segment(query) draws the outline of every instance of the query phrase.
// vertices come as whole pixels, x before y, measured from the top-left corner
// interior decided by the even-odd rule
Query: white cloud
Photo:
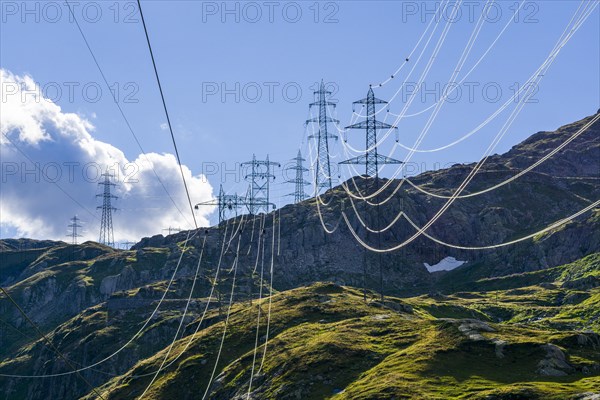
[[[115,174],[118,184],[114,193],[120,198],[113,203],[119,210],[113,216],[115,241],[136,240],[142,237],[159,233],[165,226],[179,226],[184,229],[192,227],[192,218],[177,162],[172,154],[147,153],[146,157],[142,154],[130,162],[119,148],[93,138],[94,126],[79,114],[63,112],[59,106],[40,96],[32,77],[15,75],[8,71],[0,69],[0,82],[2,89],[2,101],[0,113],[0,141],[1,173],[0,224],[16,229],[20,236],[40,238],[66,239],[68,219],[76,214],[84,221],[84,239],[98,240],[100,212],[95,208],[101,201],[95,195],[101,192],[98,183],[101,173],[107,169]],[[212,195],[212,188],[203,176],[194,174],[188,167],[182,166],[193,202],[207,201]],[[214,210],[201,209],[197,216],[199,224],[208,225],[207,215]],[[173,201],[167,196],[152,167],[172,197]],[[173,204],[174,200],[181,214]]]
[[[161,130],[166,130],[164,131],[168,130],[168,124],[166,123],[162,123],[160,126]]]

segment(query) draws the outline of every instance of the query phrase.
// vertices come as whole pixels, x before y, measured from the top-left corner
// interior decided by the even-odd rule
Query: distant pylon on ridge
[[[128,241],[124,241],[126,242],[122,242],[121,244],[124,250],[129,250],[135,243],[136,242]]]
[[[200,206],[217,206],[218,208],[219,226],[224,221],[225,221],[230,214],[235,214],[237,217],[239,208],[243,205],[246,205],[246,198],[243,197],[236,194],[225,194],[222,184],[220,186],[219,195],[214,199],[196,204],[194,208],[198,210]]]
[[[372,88],[370,87],[366,98],[354,102],[353,104],[366,104],[367,110],[367,114],[365,120],[346,127],[345,129],[366,129],[366,151],[364,155],[356,157],[341,162],[338,164],[357,164],[366,166],[366,175],[370,177],[378,178],[378,172],[379,165],[390,164],[401,164],[403,162],[386,156],[379,155],[377,149],[377,129],[396,129],[398,127],[382,122],[376,120],[376,115],[375,104],[387,104],[386,101],[375,98]]]
[[[98,197],[102,197],[103,201],[101,206],[96,207],[102,210],[99,243],[112,247],[114,247],[114,236],[113,229],[112,212],[117,210],[112,205],[112,200],[118,197],[112,194],[111,193],[111,188],[117,185],[111,181],[112,175],[108,173],[101,174],[105,179],[97,184],[103,186],[103,193],[96,195]]]
[[[66,236],[71,238],[71,244],[77,244],[77,238],[82,236],[78,233],[78,228],[82,228],[82,226],[78,223],[80,220],[76,215],[70,219],[71,223],[71,224],[68,225],[68,228],[71,228],[71,232]]]
[[[293,183],[295,185],[295,189],[294,193],[289,194],[286,196],[294,196],[294,202],[298,203],[308,198],[310,196],[304,191],[304,186],[311,184],[304,179],[304,173],[309,170],[303,166],[303,162],[306,159],[302,158],[301,150],[298,150],[297,158],[292,159],[297,162],[294,166],[290,166],[285,170],[295,171],[295,178],[289,180],[285,182],[289,183]]]
[[[274,167],[281,167],[280,163],[269,161],[269,156],[267,155],[266,160],[257,160],[254,154],[252,161],[245,162],[241,164],[241,168],[250,166],[250,173],[245,175],[244,179],[250,182],[249,197],[246,203],[248,210],[251,215],[255,215],[262,211],[268,214],[269,207],[276,208],[275,204],[269,202],[269,194],[270,182],[276,178],[273,172]]]
[[[163,231],[168,231],[168,235],[171,235],[172,233],[176,233],[181,231],[181,228],[177,228],[169,226],[168,228],[164,228]]]
[[[336,104],[327,100],[327,97],[333,92],[326,90],[323,80],[321,80],[319,90],[314,92],[314,95],[317,95],[317,101],[309,104],[310,108],[318,106],[319,112],[317,117],[307,120],[305,124],[314,123],[318,123],[318,130],[316,135],[309,135],[308,139],[316,139],[317,143],[317,158],[314,172],[315,190],[317,194],[323,189],[328,190],[332,188],[332,178],[329,154],[329,139],[337,140],[337,135],[328,133],[328,123],[332,122],[339,123],[339,121],[328,116],[327,111],[327,106],[335,107]]]

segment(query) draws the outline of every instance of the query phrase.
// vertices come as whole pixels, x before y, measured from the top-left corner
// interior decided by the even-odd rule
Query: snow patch
[[[429,265],[428,263],[424,263],[424,265],[430,273],[434,272],[443,271],[450,271],[466,263],[466,261],[462,261],[458,260],[453,257],[446,257],[438,263],[434,265]]]

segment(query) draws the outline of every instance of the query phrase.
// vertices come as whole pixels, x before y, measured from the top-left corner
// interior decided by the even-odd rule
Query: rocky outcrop
[[[101,281],[99,290],[101,294],[107,296],[112,294],[118,291],[133,288],[139,282],[138,275],[132,267],[127,264],[120,272],[119,274],[105,277]]]
[[[486,339],[482,334],[482,332],[495,332],[495,329],[490,326],[486,323],[482,321],[478,320],[462,320],[457,329],[470,340],[475,341],[481,341]]]
[[[242,224],[241,247],[245,249],[238,264],[245,275],[255,262],[250,253],[255,254],[259,234],[257,226],[266,218],[265,237],[270,238],[275,226],[277,243],[274,283],[276,288],[282,290],[321,281],[330,281],[340,284],[380,289],[380,276],[383,275],[383,292],[390,294],[407,294],[424,291],[435,286],[440,279],[460,283],[465,283],[464,276],[484,278],[538,270],[568,263],[600,250],[599,217],[590,212],[577,220],[529,240],[511,246],[481,251],[454,249],[437,244],[422,236],[396,251],[380,255],[366,251],[353,236],[351,230],[370,246],[381,248],[391,248],[412,236],[416,230],[403,218],[382,234],[375,234],[366,230],[363,223],[375,230],[387,226],[401,211],[419,226],[424,226],[447,201],[429,196],[405,183],[399,191],[394,192],[399,182],[383,180],[376,182],[358,177],[345,183],[353,192],[372,193],[377,187],[388,186],[375,200],[391,199],[378,209],[349,197],[340,185],[322,196],[326,205],[317,206],[314,199],[287,206],[268,215],[239,217],[225,222],[221,228],[210,228],[207,243],[208,258],[216,260],[225,226],[236,227]],[[564,149],[532,171],[509,184],[484,194],[456,201],[426,233],[449,244],[472,246],[495,245],[531,234],[582,209],[600,197],[600,122],[596,122]],[[491,157],[464,192],[468,193],[488,188],[513,176],[545,155],[569,137],[593,117],[588,117],[552,132],[539,132],[504,154]],[[447,169],[427,172],[412,178],[413,183],[432,193],[450,195],[474,166],[458,164]],[[158,235],[144,239],[132,248],[167,247],[172,250],[186,239],[187,231],[165,237]],[[434,264],[447,257],[467,262],[452,271],[430,275],[423,263]],[[223,260],[227,266],[234,255],[232,248]],[[191,241],[198,247],[201,233]],[[323,224],[332,232],[326,234]],[[349,219],[347,225],[342,213]]]
[[[600,400],[600,393],[585,392],[587,393],[582,393],[571,398],[571,400]]]
[[[569,363],[565,354],[558,346],[551,344],[542,345],[542,349],[545,350],[546,354],[545,358],[538,363],[537,373],[544,376],[565,376],[572,372],[573,368]]]
[[[577,289],[582,290],[594,288],[600,286],[600,277],[596,276],[588,276],[582,278],[564,282],[562,285],[562,287],[570,289]]]

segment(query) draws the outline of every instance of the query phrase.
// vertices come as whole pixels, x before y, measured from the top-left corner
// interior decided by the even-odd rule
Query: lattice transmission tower
[[[314,174],[315,174],[315,192],[319,193],[321,189],[332,189],[332,177],[329,153],[329,139],[337,140],[338,136],[328,132],[328,123],[332,122],[339,123],[339,121],[328,116],[327,111],[327,106],[335,107],[336,104],[326,99],[333,92],[326,90],[323,79],[320,84],[319,90],[314,92],[314,95],[318,97],[316,102],[310,103],[309,107],[319,107],[319,112],[318,116],[306,121],[306,124],[314,123],[318,123],[318,130],[316,134],[308,137],[310,139],[316,139],[317,145],[317,157]]]
[[[237,216],[238,215],[238,211],[242,206],[246,205],[246,197],[240,196],[236,194],[225,194],[225,193],[221,184],[219,192],[219,195],[214,199],[196,204],[194,208],[198,210],[200,206],[218,206],[219,225],[226,220],[229,215],[233,213]]]
[[[83,227],[79,223],[80,219],[76,215],[70,219],[71,223],[67,227],[71,229],[71,232],[66,236],[71,238],[71,244],[77,244],[77,238],[83,236],[78,233],[78,229]]]
[[[367,112],[365,120],[346,127],[345,129],[364,129],[366,132],[366,145],[365,154],[340,162],[340,164],[352,164],[365,165],[367,177],[375,178],[375,191],[379,190],[379,166],[389,164],[402,164],[402,161],[384,156],[378,154],[377,130],[388,129],[398,129],[395,126],[376,120],[376,104],[387,104],[386,101],[376,98],[371,86],[369,90],[366,98],[354,102],[353,104],[366,104]],[[382,253],[377,253],[377,260],[379,267],[379,274],[380,296],[382,303],[384,299],[384,278]],[[367,255],[365,250],[363,261],[363,265],[364,295],[366,300],[367,270]],[[381,215],[380,204],[376,205],[376,217],[377,225],[381,227]],[[378,248],[381,248],[381,233],[377,235]],[[378,196],[375,196],[375,202],[378,202]],[[370,235],[367,231],[367,237]]]
[[[366,150],[365,154],[341,162],[338,164],[357,164],[366,166],[366,176],[371,177],[378,178],[379,169],[379,165],[390,164],[401,164],[403,162],[386,156],[379,155],[377,149],[377,130],[386,129],[397,129],[397,127],[376,120],[376,104],[387,104],[387,101],[381,100],[375,97],[372,88],[370,87],[366,98],[354,102],[353,104],[365,104],[367,109],[367,114],[365,120],[346,127],[345,129],[362,129],[366,130]]]
[[[295,185],[295,189],[294,193],[289,194],[286,196],[294,196],[294,202],[298,203],[310,197],[305,191],[304,186],[311,184],[304,179],[304,173],[308,171],[308,169],[304,167],[303,162],[306,161],[302,156],[301,151],[299,150],[296,158],[292,159],[297,163],[293,166],[289,166],[286,170],[295,172],[295,178],[289,180],[285,182],[289,183],[293,183]]]
[[[126,250],[128,250],[136,243],[131,241],[126,241],[121,243],[123,249]]]
[[[275,204],[269,201],[269,195],[270,181],[275,180],[274,167],[280,167],[280,163],[269,161],[268,154],[265,160],[257,160],[254,154],[252,161],[245,162],[241,164],[241,168],[250,167],[250,173],[245,175],[245,180],[250,182],[249,196],[245,204],[250,214],[254,215],[262,211],[268,214],[269,207],[276,208]]]
[[[97,209],[102,209],[99,243],[112,247],[114,247],[114,236],[113,229],[112,212],[117,210],[112,204],[112,200],[118,197],[112,194],[111,193],[111,188],[117,185],[110,180],[114,177],[107,172],[102,175],[105,179],[97,184],[103,186],[103,193],[96,195],[103,198],[102,206],[98,206]]]
[[[165,228],[161,230],[164,231],[168,232],[168,235],[172,235],[170,234],[181,232],[181,228],[177,227],[173,227],[169,226],[168,228]]]

